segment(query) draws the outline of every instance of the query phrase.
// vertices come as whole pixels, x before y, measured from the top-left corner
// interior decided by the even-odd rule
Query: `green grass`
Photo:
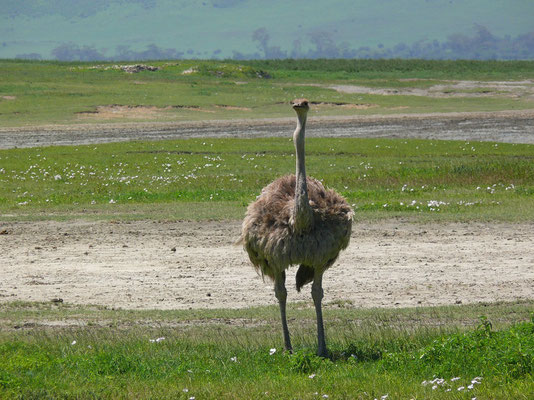
[[[66,304],[36,303],[9,303],[0,305],[0,398],[177,398],[188,399],[293,398],[312,399],[327,395],[332,399],[373,399],[387,395],[391,399],[417,398],[434,399],[528,399],[534,387],[534,323],[531,319],[532,301],[447,307],[388,310],[382,309],[360,310],[345,304],[327,303],[325,310],[327,332],[332,358],[324,360],[314,356],[314,312],[307,303],[292,304],[289,310],[296,351],[293,355],[282,353],[277,307],[264,307],[239,310],[143,311],[114,310],[98,307],[77,307]],[[470,383],[476,376],[479,383]]]
[[[235,219],[241,217],[247,204],[255,198],[263,187],[274,179],[294,170],[294,149],[290,140],[282,138],[259,138],[255,139],[194,139],[154,142],[136,142],[4,150],[0,151],[0,214],[4,220],[14,219],[69,218],[75,217],[133,219]],[[356,219],[391,217],[412,217],[420,219],[525,221],[534,219],[534,146],[502,143],[389,139],[311,138],[307,142],[307,173],[343,194],[356,210]]]
[[[335,76],[340,78],[351,79],[372,79],[371,83],[385,82],[403,78],[434,79],[441,79],[512,80],[520,80],[532,75],[532,61],[503,61],[451,60],[390,59],[283,59],[281,60],[257,60],[231,61],[235,64],[239,63],[259,69],[278,71],[277,74],[284,75],[288,77],[297,76],[304,78],[310,74],[320,74],[331,78]],[[405,87],[419,84],[417,82],[401,80],[396,83]]]
[[[365,109],[350,109],[339,107],[315,107],[314,116],[443,112],[460,111],[487,111],[533,109],[534,102],[523,93],[515,97],[496,93],[488,97],[442,98],[434,97],[397,95],[391,96],[341,93],[327,87],[337,83],[361,85],[377,88],[413,87],[424,88],[452,79],[479,79],[516,80],[533,79],[533,62],[494,62],[395,60],[290,60],[234,63],[229,61],[160,61],[148,63],[161,68],[154,72],[145,71],[133,74],[110,68],[113,63],[81,63],[35,62],[15,60],[0,60],[0,125],[4,127],[55,124],[83,124],[99,122],[186,121],[222,119],[288,117],[287,103],[294,98],[306,97],[313,101],[373,105]],[[152,107],[150,113],[133,110],[126,116],[96,114],[98,107],[111,105]],[[265,71],[271,78],[258,78]],[[196,70],[191,75],[182,73],[191,69]]]

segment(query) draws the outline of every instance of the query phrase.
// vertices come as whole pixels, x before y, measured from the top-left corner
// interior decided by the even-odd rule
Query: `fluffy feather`
[[[325,189],[321,182],[311,177],[307,177],[309,203],[313,213],[313,222],[307,231],[296,234],[292,226],[291,217],[295,202],[295,175],[289,175],[277,179],[264,188],[256,200],[249,205],[242,227],[242,234],[240,240],[248,254],[253,265],[260,273],[274,279],[275,274],[283,271],[291,265],[303,265],[307,268],[320,268],[324,271],[334,263],[340,251],[348,246],[350,238],[353,215],[353,211],[344,198],[332,189]],[[306,283],[312,282],[308,274],[303,272],[297,285],[298,289]]]

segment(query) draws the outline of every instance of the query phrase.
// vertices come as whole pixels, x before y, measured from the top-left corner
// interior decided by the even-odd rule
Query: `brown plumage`
[[[252,263],[258,271],[274,280],[277,273],[281,273],[291,265],[301,265],[326,269],[335,261],[340,251],[348,246],[351,230],[352,211],[343,197],[331,189],[327,190],[318,180],[308,177],[307,182],[309,201],[312,210],[313,220],[309,230],[299,233],[294,232],[291,221],[291,217],[295,202],[295,174],[279,178],[264,188],[257,200],[249,205],[243,224],[243,241]],[[297,282],[298,291],[307,282]]]
[[[249,205],[242,227],[241,241],[257,271],[275,281],[275,293],[280,305],[285,345],[287,350],[292,350],[285,313],[285,306],[287,294],[285,287],[285,270],[292,265],[300,265],[296,275],[296,284],[299,291],[303,285],[312,282],[312,296],[316,307],[318,331],[318,355],[327,356],[322,319],[321,302],[323,296],[322,285],[322,275],[336,260],[340,251],[348,246],[350,239],[353,211],[344,198],[332,189],[327,189],[317,180],[306,176],[304,158],[304,134],[309,101],[303,99],[293,101],[293,107],[297,113],[298,123],[294,135],[294,140],[296,151],[296,175],[290,175],[279,178],[264,188],[256,200]]]

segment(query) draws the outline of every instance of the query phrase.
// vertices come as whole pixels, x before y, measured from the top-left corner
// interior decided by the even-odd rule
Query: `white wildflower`
[[[275,354],[276,350],[276,348],[271,348],[269,354],[271,355]]]
[[[309,374],[309,378],[312,379],[317,375],[314,373],[313,372],[310,376]]]
[[[78,342],[75,340],[73,340],[71,344],[72,345],[74,345]]]

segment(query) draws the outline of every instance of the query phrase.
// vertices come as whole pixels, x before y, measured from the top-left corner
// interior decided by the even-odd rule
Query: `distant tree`
[[[121,45],[116,47],[116,55],[111,58],[117,60],[132,61],[139,60],[162,59],[178,59],[183,58],[184,52],[178,51],[175,49],[170,48],[166,49],[163,49],[154,44],[151,44],[147,46],[146,50],[136,51],[133,50],[128,46]],[[190,49],[189,55],[194,52]]]
[[[52,50],[52,55],[57,59],[63,61],[83,61],[100,60],[104,60],[107,58],[102,53],[96,50],[94,46],[88,46],[86,45],[81,47],[73,43],[64,43],[57,47]]]
[[[523,48],[529,53],[530,53],[531,58],[534,54],[534,31],[533,31],[526,34],[518,36],[516,40],[518,45]]]
[[[310,39],[313,45],[314,44],[316,48],[314,58],[339,58],[339,51],[334,41],[329,33],[324,31],[315,31],[310,34]]]
[[[18,59],[37,60],[41,60],[42,58],[41,54],[37,53],[26,53],[22,54],[18,54],[14,57]]]
[[[258,43],[257,46],[264,54],[264,58],[269,59],[278,59],[287,57],[287,52],[283,51],[279,46],[269,46],[270,36],[266,28],[262,27],[254,31],[252,35],[252,40]]]
[[[494,45],[497,40],[497,38],[491,33],[487,27],[477,24],[475,24],[474,27],[476,32],[475,36],[473,40],[480,46],[491,47]]]
[[[126,45],[120,45],[116,47],[114,59],[119,60],[129,60],[132,52],[131,53],[130,46]]]
[[[451,49],[453,53],[460,55],[468,53],[472,45],[470,38],[463,34],[455,34],[448,36],[447,41],[445,46]]]
[[[262,27],[262,28],[257,29],[253,32],[252,37],[253,41],[258,43],[257,46],[261,51],[263,51],[265,56],[267,55],[268,49],[268,44],[270,37],[270,36],[266,28]]]
[[[293,58],[302,58],[303,56],[302,46],[302,42],[300,39],[296,39],[293,41],[292,48],[292,49],[290,53],[290,57]]]
[[[251,59],[248,57],[244,54],[238,51],[233,50],[232,54],[233,53],[231,58],[235,60],[242,60]],[[259,56],[258,58],[260,58]]]
[[[184,53],[171,48],[165,49],[160,48],[154,44],[150,44],[145,51],[135,52],[134,55],[135,59],[145,60],[154,59],[177,59],[182,57]]]
[[[291,50],[287,51],[276,45],[271,45],[271,35],[265,27],[257,28],[252,34],[251,38],[258,50],[251,53],[233,51],[232,58],[237,60],[254,59],[285,59],[289,57],[294,59],[341,58],[357,58],[361,59],[394,58],[449,59],[476,59],[480,60],[497,59],[509,60],[516,59],[534,59],[534,31],[514,37],[507,36],[499,37],[493,34],[486,26],[474,25],[474,35],[456,34],[448,36],[445,42],[422,40],[410,44],[400,43],[388,48],[380,44],[374,47],[364,46],[354,49],[347,42],[337,43],[329,32],[318,30],[308,33],[309,42],[312,46],[305,50],[306,43],[300,38],[293,40]],[[174,48],[162,48],[153,43],[148,45],[142,50],[134,50],[125,45],[117,46],[113,56],[106,56],[106,50],[86,45],[81,46],[73,43],[64,43],[53,49],[52,54],[55,59],[68,61],[75,60],[85,61],[100,60],[121,60],[128,61],[158,59],[181,59],[185,56],[199,58],[218,58],[223,50],[205,51],[186,50],[187,54]],[[38,59],[41,54],[35,53],[16,55],[20,58]]]

